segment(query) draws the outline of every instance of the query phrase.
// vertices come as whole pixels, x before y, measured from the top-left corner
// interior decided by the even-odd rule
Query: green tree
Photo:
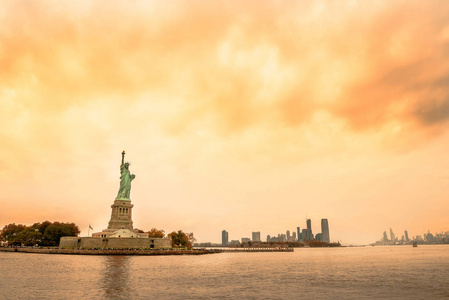
[[[38,229],[38,230],[41,234],[45,234],[44,233],[47,227],[51,225],[53,223],[51,222],[47,220],[48,221],[45,221],[41,223],[35,223],[30,227],[32,227],[36,229]]]
[[[20,243],[26,246],[29,246],[40,245],[42,240],[42,234],[36,229],[32,227],[27,227],[18,234],[17,238]]]
[[[175,247],[180,247],[185,248],[192,249],[193,245],[193,244],[196,240],[194,237],[193,233],[185,233],[181,230],[176,231],[178,232],[174,231],[167,235],[172,241],[172,246]]]
[[[35,223],[31,226],[11,224],[5,226],[0,233],[1,239],[8,242],[9,245],[25,245],[30,246],[34,245],[47,246],[55,246],[59,245],[60,238],[63,236],[78,236],[80,232],[79,227],[73,223],[64,223],[56,222],[52,223],[48,221],[41,223]]]
[[[6,225],[5,225],[0,234],[2,240],[8,242],[9,245],[21,245],[21,241],[19,237],[20,233],[27,228],[25,225],[21,225],[21,224],[17,225],[14,223]]]
[[[155,229],[157,228],[153,228],[147,233],[149,233],[149,237],[152,238],[161,238],[165,237],[165,231],[161,229],[162,230]]]
[[[31,227],[35,228],[36,229],[41,233],[42,237],[41,236],[41,241],[39,244],[39,245],[44,246],[49,246],[50,244],[50,242],[49,242],[44,234],[48,226],[52,225],[52,222],[51,222],[47,220],[41,223],[34,223]]]
[[[60,238],[64,236],[78,236],[80,232],[79,228],[76,224],[72,223],[65,223],[55,222],[48,226],[47,226],[44,232],[43,237],[44,246],[55,246],[59,245]]]

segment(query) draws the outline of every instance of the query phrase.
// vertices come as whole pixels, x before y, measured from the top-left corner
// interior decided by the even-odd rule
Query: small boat
[[[413,242],[413,247],[417,247],[417,245],[418,247],[417,242]]]

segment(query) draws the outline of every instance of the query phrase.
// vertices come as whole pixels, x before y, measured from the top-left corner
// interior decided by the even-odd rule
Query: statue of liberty
[[[125,151],[123,151],[122,154],[122,160],[120,168],[121,175],[120,178],[120,187],[117,195],[116,200],[130,200],[130,196],[131,182],[135,177],[135,175],[134,174],[130,174],[129,168],[129,164],[128,162],[124,162]]]

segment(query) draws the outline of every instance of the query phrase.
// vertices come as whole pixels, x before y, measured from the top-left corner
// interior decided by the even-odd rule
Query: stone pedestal
[[[100,232],[94,233],[93,232],[92,237],[103,238],[115,237],[120,238],[148,238],[148,233],[139,232],[139,229],[133,229],[132,212],[133,205],[129,199],[116,199],[111,207],[112,208],[111,217],[107,228]]]
[[[147,233],[143,232],[139,232],[139,230],[135,229],[134,230],[124,229],[104,229],[103,231],[95,233],[92,234],[92,237],[97,237],[108,238],[110,237],[115,238],[113,237],[122,238],[148,238],[149,236],[148,231]]]
[[[120,229],[124,229],[133,230],[132,211],[133,206],[130,200],[115,200],[113,205],[111,206],[112,210],[111,214],[111,218],[108,225],[108,229],[113,229],[115,230]]]
[[[157,249],[170,248],[172,245],[170,239],[166,238],[133,238],[127,237],[123,238],[113,237],[108,238],[100,237],[61,237],[59,248],[68,249],[104,249],[108,248],[119,249]]]

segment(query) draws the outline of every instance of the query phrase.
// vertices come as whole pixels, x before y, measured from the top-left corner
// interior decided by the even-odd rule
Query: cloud
[[[1,115],[6,120],[22,120],[12,138],[7,131],[3,135],[19,144],[23,138],[35,137],[41,144],[57,146],[67,130],[78,127],[75,116],[70,124],[62,116],[71,111],[77,111],[79,120],[84,121],[82,108],[87,109],[93,102],[99,114],[109,114],[107,107],[124,110],[132,114],[157,111],[163,112],[155,123],[172,136],[190,135],[201,129],[226,139],[252,130],[260,135],[259,143],[277,136],[303,136],[316,129],[324,114],[330,127],[338,124],[339,130],[333,132],[342,136],[362,133],[373,134],[391,127],[403,136],[434,131],[435,127],[442,128],[448,117],[447,100],[449,29],[449,6],[445,1],[434,4],[415,2],[375,3],[371,2],[348,2],[343,4],[307,1],[292,3],[228,2],[224,3],[204,2],[162,4],[157,2],[110,3],[100,2],[93,3],[49,2],[47,6],[34,2],[11,1],[3,4],[6,12],[0,16],[3,25],[0,31],[0,91],[3,99],[12,103]],[[102,128],[97,122],[91,122],[93,128]],[[291,143],[277,139],[275,143]],[[392,131],[385,130],[387,137]]]
[[[6,214],[12,221],[21,223],[18,212],[31,202],[43,216],[50,213],[56,217],[86,216],[83,220],[98,218],[98,211],[109,205],[117,186],[117,162],[124,147],[129,154],[138,180],[134,195],[147,210],[172,211],[158,214],[159,221],[167,224],[192,222],[182,215],[194,215],[205,220],[220,206],[225,222],[232,219],[236,229],[257,221],[246,218],[255,215],[264,222],[275,213],[283,217],[287,206],[292,221],[303,208],[330,214],[335,205],[335,222],[346,222],[347,216],[375,224],[370,206],[382,207],[396,205],[388,211],[393,220],[410,198],[429,207],[440,207],[447,198],[444,193],[445,159],[441,145],[447,145],[449,62],[449,4],[445,1],[423,2],[327,1],[243,2],[170,1],[94,2],[48,1],[44,2],[2,1],[0,15],[0,116],[4,126],[0,126],[0,176],[5,184]],[[414,204],[407,208],[414,217],[423,211],[421,207]],[[418,173],[423,169],[441,177],[437,179]],[[211,235],[201,222],[195,230]],[[353,214],[351,208],[356,204],[362,214]],[[27,212],[27,220],[38,222]],[[411,189],[396,189],[398,184]],[[279,216],[279,226],[286,226]],[[442,221],[446,211],[440,210]]]
[[[422,121],[428,124],[433,124],[447,121],[449,117],[449,94],[448,98],[443,101],[439,103],[436,101],[430,101],[430,105],[424,105],[417,110],[416,114],[420,117]]]

